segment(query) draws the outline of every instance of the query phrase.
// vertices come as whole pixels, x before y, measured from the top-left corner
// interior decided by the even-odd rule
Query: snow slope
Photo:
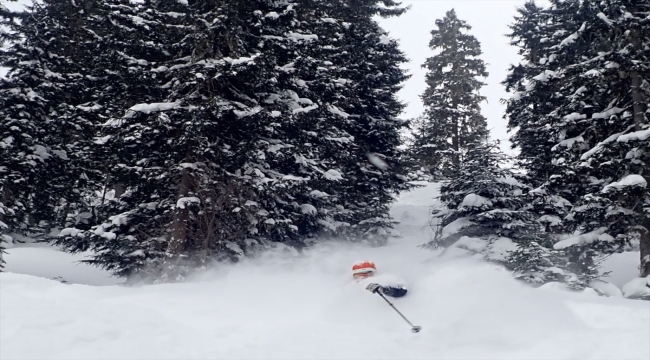
[[[6,251],[5,259],[7,263],[5,270],[8,272],[31,275],[50,279],[59,278],[71,283],[94,285],[110,285],[121,284],[125,280],[114,277],[105,271],[79,262],[87,257],[88,254],[83,253],[75,255],[71,255],[60,251],[53,247],[43,244],[32,243],[16,246],[9,245]]]
[[[404,223],[399,227],[405,238],[386,247],[372,248],[347,244],[323,244],[301,255],[279,250],[234,266],[221,266],[186,283],[130,287],[68,284],[30,275],[13,273],[0,274],[0,358],[9,359],[333,359],[650,359],[650,307],[648,302],[596,296],[589,292],[573,293],[551,288],[533,289],[516,282],[502,269],[471,259],[444,259],[414,246],[427,241],[430,231],[426,227],[428,208],[438,187],[433,184],[402,196],[393,209],[393,215]],[[398,274],[410,284],[410,294],[393,302],[414,324],[422,326],[420,334],[411,333],[408,326],[383,300],[351,283],[349,270],[353,262],[360,259],[370,259],[376,262],[379,271]]]

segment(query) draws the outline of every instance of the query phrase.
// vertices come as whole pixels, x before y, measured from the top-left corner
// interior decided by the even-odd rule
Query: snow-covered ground
[[[79,262],[87,257],[87,254],[70,255],[45,244],[25,244],[13,247],[9,247],[6,251],[5,259],[7,262],[5,270],[8,272],[31,275],[51,279],[58,278],[66,281],[70,283],[90,285],[114,285],[124,283],[123,279],[117,278],[102,270]],[[0,285],[5,285],[3,281]]]
[[[279,251],[233,266],[221,266],[186,283],[127,287],[114,285],[117,280],[96,269],[69,264],[70,256],[57,253],[58,259],[43,256],[52,249],[37,247],[9,249],[8,273],[0,274],[0,359],[380,359],[650,359],[650,306],[648,302],[612,297],[598,297],[591,292],[575,293],[548,287],[533,289],[514,281],[505,270],[468,258],[440,258],[415,246],[427,241],[432,231],[425,224],[438,186],[432,184],[403,195],[392,209],[405,238],[384,247],[374,248],[345,244],[323,244],[301,255]],[[422,326],[421,333],[411,333],[407,324],[380,298],[351,283],[350,269],[353,262],[360,259],[374,260],[380,272],[397,273],[409,282],[410,294],[393,302],[414,324]],[[66,284],[48,279],[60,275],[71,283]]]

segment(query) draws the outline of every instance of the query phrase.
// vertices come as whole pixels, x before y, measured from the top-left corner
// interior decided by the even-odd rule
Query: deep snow
[[[14,247],[9,247],[6,251],[5,259],[7,262],[5,271],[21,274],[26,274],[50,279],[59,278],[71,283],[93,285],[109,285],[122,284],[124,280],[112,276],[105,271],[79,262],[81,260],[85,259],[87,254],[84,253],[76,255],[67,254],[45,244],[27,244]]]
[[[438,258],[436,254],[415,247],[429,239],[428,210],[438,186],[432,184],[403,195],[391,209],[405,238],[384,247],[372,248],[356,245],[329,243],[318,246],[301,255],[276,251],[234,266],[222,266],[185,283],[128,287],[66,284],[36,276],[13,273],[0,274],[0,359],[200,359],[204,358],[251,359],[589,359],[650,359],[650,306],[648,302],[611,297],[598,297],[591,292],[575,293],[551,287],[533,289],[514,281],[505,270],[470,258]],[[408,325],[380,298],[351,282],[350,267],[358,259],[373,259],[379,271],[399,275],[409,284],[409,295],[393,302],[414,324],[422,326],[420,334],[410,333]],[[77,282],[108,283],[115,280],[99,273],[83,278],[84,267],[78,267]],[[10,269],[17,270],[17,253],[15,247],[7,258]]]

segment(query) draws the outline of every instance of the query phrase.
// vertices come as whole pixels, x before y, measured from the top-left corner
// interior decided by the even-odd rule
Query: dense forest
[[[486,119],[481,113],[481,89],[488,75],[479,42],[472,34],[472,27],[452,10],[433,23],[428,47],[435,53],[424,62],[426,89],[420,97],[426,111],[415,119],[402,119],[403,104],[396,95],[409,75],[401,66],[408,61],[397,42],[377,24],[377,18],[398,16],[409,10],[392,0],[143,0],[41,0],[21,11],[12,11],[0,4],[0,65],[10,70],[0,81],[0,245],[28,236],[73,253],[91,251],[95,254],[88,262],[124,277],[145,277],[159,281],[180,281],[192,270],[253,255],[272,246],[284,246],[299,250],[332,238],[381,246],[396,233],[388,210],[396,195],[417,185],[412,180],[441,181],[441,208],[433,210],[436,235],[422,247],[432,249],[464,248],[509,269],[519,279],[535,285],[558,281],[580,290],[604,275],[598,264],[615,252],[640,251],[640,277],[650,276],[650,77],[650,2],[629,0],[551,0],[548,7],[528,1],[513,20],[507,37],[521,57],[501,82],[510,95],[502,103],[516,156],[505,155],[490,137]]]

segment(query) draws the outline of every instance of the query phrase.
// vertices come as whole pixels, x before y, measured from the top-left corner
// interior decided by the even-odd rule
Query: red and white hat
[[[352,268],[353,275],[357,274],[366,273],[375,273],[376,271],[376,267],[374,263],[370,261],[364,260],[365,261],[360,261],[355,263]]]

